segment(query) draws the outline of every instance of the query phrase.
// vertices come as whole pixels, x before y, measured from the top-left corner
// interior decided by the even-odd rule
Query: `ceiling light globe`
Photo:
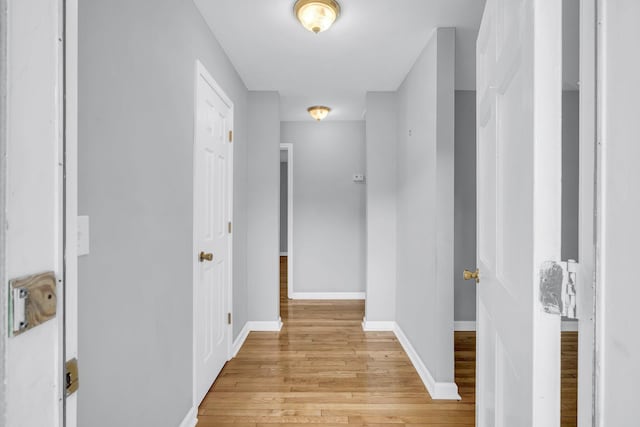
[[[329,107],[323,106],[312,106],[307,109],[307,110],[311,117],[318,121],[319,121],[327,117],[327,116],[331,110]]]
[[[302,25],[311,32],[318,33],[327,30],[339,16],[340,10],[339,4],[334,0],[297,0],[294,6],[294,13]]]

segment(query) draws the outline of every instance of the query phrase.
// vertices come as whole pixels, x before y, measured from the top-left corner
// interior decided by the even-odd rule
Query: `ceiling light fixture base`
[[[307,110],[311,117],[315,119],[316,121],[320,121],[325,118],[326,118],[329,113],[332,110],[328,107],[324,106],[317,105],[319,106],[312,106],[307,109]]]
[[[338,2],[334,0],[297,0],[294,5],[294,14],[303,26],[310,31],[317,34],[328,29],[338,17],[340,13],[340,6]]]

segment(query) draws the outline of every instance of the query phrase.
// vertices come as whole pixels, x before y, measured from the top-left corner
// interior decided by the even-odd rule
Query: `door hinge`
[[[79,387],[79,383],[78,362],[76,358],[73,358],[65,363],[65,395],[69,396],[77,391]]]
[[[232,232],[232,222],[228,222],[228,233],[231,234]]]
[[[231,325],[232,317],[231,318],[231,313],[228,313],[228,324]]]
[[[563,298],[563,310],[562,315],[570,319],[577,319],[577,299],[576,292],[578,263],[574,260],[569,260],[566,262],[562,262],[563,271],[564,275],[563,280],[562,294]]]
[[[229,142],[231,143],[233,140],[233,131],[231,130],[229,130],[228,137]]]

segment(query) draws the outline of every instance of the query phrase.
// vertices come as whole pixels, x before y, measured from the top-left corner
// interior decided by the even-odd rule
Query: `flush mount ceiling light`
[[[340,7],[336,0],[297,0],[294,6],[294,13],[302,25],[307,29],[317,34],[328,29],[338,17],[340,12]]]
[[[323,106],[312,106],[307,109],[307,110],[311,117],[318,121],[319,121],[327,117],[327,116],[331,110],[329,107]]]

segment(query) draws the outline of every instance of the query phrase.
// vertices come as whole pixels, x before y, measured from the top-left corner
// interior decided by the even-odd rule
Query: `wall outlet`
[[[356,173],[357,174],[353,174],[353,182],[360,183],[364,183],[365,181],[365,175]]]

